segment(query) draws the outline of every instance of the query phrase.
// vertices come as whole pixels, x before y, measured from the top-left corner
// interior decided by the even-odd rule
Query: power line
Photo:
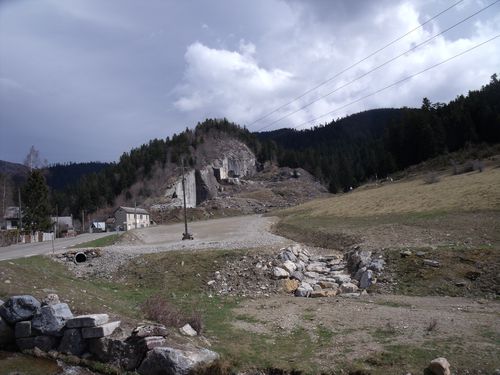
[[[415,50],[423,45],[428,43],[439,36],[444,34],[449,31],[489,8],[499,2],[500,0],[493,1],[494,2],[470,15],[442,31],[429,38],[406,51],[390,59],[370,70],[359,76],[339,87],[323,95],[312,101],[289,113],[277,119],[256,131],[258,132],[271,126],[277,123],[308,107],[322,99],[342,89],[363,78],[377,70]]]
[[[393,87],[430,70],[446,63],[469,52],[486,44],[500,37],[500,34],[495,36],[468,49],[462,52],[444,60],[427,68],[423,70],[406,77],[391,84],[375,91],[360,98],[319,116],[311,120],[307,121],[295,126],[294,128],[297,129],[307,124],[318,120],[333,113],[359,102],[367,98],[375,95],[381,92]]]
[[[299,96],[288,102],[278,107],[272,111],[248,124],[247,126],[250,126],[268,117],[272,114],[287,106],[300,99],[311,92],[325,85],[342,74],[351,69],[392,45],[396,43],[415,31],[419,29],[448,11],[464,1],[465,0],[460,0],[429,19],[418,26],[373,52],[364,58],[349,66],[345,68],[333,76],[313,87],[309,89]]]

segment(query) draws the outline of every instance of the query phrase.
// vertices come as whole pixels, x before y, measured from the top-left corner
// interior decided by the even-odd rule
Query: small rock
[[[291,293],[296,291],[299,286],[300,282],[298,280],[294,279],[284,279],[283,282],[283,288],[286,293]]]
[[[322,288],[327,289],[337,289],[339,285],[333,282],[327,281],[320,280],[322,281],[319,281],[319,284]]]
[[[287,278],[289,277],[289,273],[285,270],[283,268],[277,267],[273,267],[273,270],[272,270],[274,278],[279,278],[277,279],[283,278]]]
[[[299,271],[294,271],[290,276],[291,279],[294,279],[299,281],[299,282],[303,281],[304,277],[304,275],[303,273]]]
[[[355,274],[354,279],[358,281],[360,281],[363,274],[367,269],[367,267],[363,267],[359,268],[357,272]]]
[[[373,275],[373,271],[372,270],[368,270],[364,272],[361,278],[359,285],[361,289],[365,289],[371,286],[372,282]]]
[[[328,297],[329,295],[327,290],[313,290],[310,294],[310,298]]]
[[[148,336],[150,337],[145,337],[141,339],[141,343],[146,349],[147,350],[151,350],[155,348],[156,347],[160,347],[165,346],[167,342],[165,338],[162,336]]]
[[[315,272],[308,271],[304,272],[304,276],[312,279],[316,279],[320,276],[319,273]]]
[[[385,261],[382,259],[375,259],[371,261],[372,262],[368,265],[368,269],[378,273],[381,273],[383,270],[385,265]]]
[[[418,251],[417,253],[416,251],[416,256],[419,257],[423,257],[427,254],[426,253],[422,251]]]
[[[297,266],[292,261],[288,260],[283,263],[283,268],[290,274],[294,272],[297,268]]]
[[[192,328],[190,324],[185,324],[184,326],[179,329],[180,333],[186,336],[188,336],[192,337],[197,336],[197,332]]]
[[[435,359],[430,362],[429,366],[429,370],[435,375],[449,375],[451,374],[450,369],[450,365],[446,358],[441,357]]]
[[[401,259],[402,258],[410,257],[412,254],[413,253],[409,250],[404,250],[400,252]]]
[[[167,328],[163,325],[155,324],[151,324],[147,325],[142,325],[135,328],[132,332],[132,336],[139,337],[160,336],[167,336],[168,332]]]
[[[215,280],[211,280],[206,283],[208,284],[206,285],[211,286],[217,282]]]
[[[42,299],[41,304],[43,306],[48,305],[59,304],[60,302],[59,296],[57,294],[51,293]]]
[[[437,261],[436,260],[424,259],[423,262],[423,264],[428,266],[435,267],[440,267],[440,263]]]
[[[339,288],[340,293],[344,294],[345,293],[354,293],[358,291],[358,287],[352,283],[343,283]]]

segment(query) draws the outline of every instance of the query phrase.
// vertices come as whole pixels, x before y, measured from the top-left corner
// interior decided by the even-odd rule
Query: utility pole
[[[20,187],[18,190],[18,194],[19,212],[19,226],[21,233],[23,229],[22,214],[22,209],[21,196]]]
[[[183,198],[184,218],[185,227],[185,231],[183,234],[182,240],[192,240],[193,236],[188,232],[187,217],[186,199],[185,184],[185,177],[184,162],[184,158],[182,161],[182,180]]]
[[[6,193],[6,177],[4,177],[3,180],[3,191],[2,208],[2,215],[6,214],[5,213],[5,209]]]
[[[137,229],[137,203],[138,202],[134,201],[134,217],[135,225],[135,229]]]

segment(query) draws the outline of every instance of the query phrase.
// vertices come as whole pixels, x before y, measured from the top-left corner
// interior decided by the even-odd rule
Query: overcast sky
[[[345,69],[454,4],[459,0],[376,0],[321,0],[309,1],[289,0],[198,0],[0,0],[0,159],[21,163],[33,144],[50,163],[73,161],[116,161],[121,154],[154,138],[165,138],[208,118],[223,117],[254,130],[309,125],[303,123],[343,107],[311,124],[322,123],[367,109],[382,107],[419,106],[425,95],[433,102],[445,102],[487,83],[494,72],[500,73],[500,38],[397,86],[351,105],[359,98],[468,49],[500,33],[500,2],[476,16],[394,61],[340,89],[354,79],[439,33],[494,1],[466,0],[393,45],[342,74],[325,85],[258,122],[253,122]],[[338,90],[306,108],[271,125],[276,120],[334,90]]]

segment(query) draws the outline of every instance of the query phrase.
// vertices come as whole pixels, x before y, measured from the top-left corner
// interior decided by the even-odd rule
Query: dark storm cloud
[[[450,5],[447,1],[398,2],[394,1],[267,1],[151,1],[45,0],[0,1],[0,160],[22,161],[32,143],[49,162],[99,160],[116,160],[121,153],[153,138],[169,136],[208,117],[227,117],[234,121],[247,124],[313,86]],[[389,68],[318,102],[275,126],[294,126],[344,104],[375,84],[392,82],[429,64],[458,52],[498,32],[500,23],[498,7],[415,53],[405,57]],[[332,117],[377,106],[418,105],[424,95],[435,101],[445,101],[460,93],[484,84],[498,66],[499,47],[497,42],[449,67],[411,82],[403,88],[373,98]],[[354,69],[336,82],[290,106],[293,110],[353,77],[430,36],[482,6],[478,1],[466,0],[461,5],[391,49]],[[256,129],[266,123],[259,123],[250,128]]]

